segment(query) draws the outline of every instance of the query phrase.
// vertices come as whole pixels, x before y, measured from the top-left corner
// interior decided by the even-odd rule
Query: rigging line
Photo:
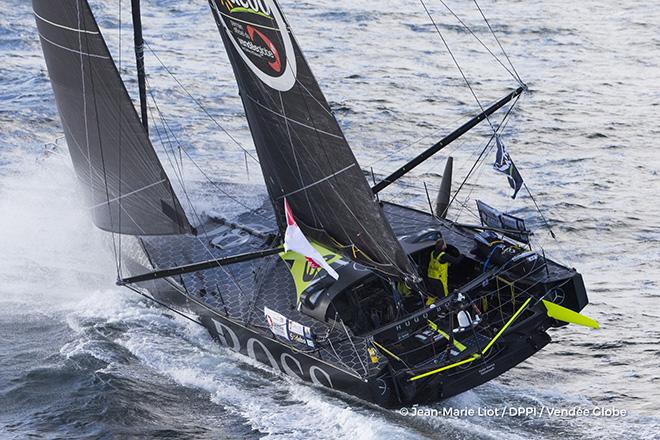
[[[390,259],[386,249],[382,248],[376,240],[375,240],[346,203],[339,192],[331,182],[329,182],[329,187],[335,192],[339,199],[347,209],[367,236],[369,236],[376,247],[380,249],[383,256],[390,261],[390,264],[396,269],[398,268],[394,260]],[[311,96],[314,101],[323,107],[326,112],[330,115],[338,128],[341,135],[341,139],[348,145],[348,143],[342,131],[334,114],[323,106],[304,85],[303,83],[298,80],[298,77],[296,73],[295,79],[298,84]],[[300,95],[307,108],[311,117],[311,111],[303,94]],[[328,163],[332,163],[329,158],[326,150],[322,149]],[[339,224],[347,238],[349,235],[347,233],[340,220]],[[289,136],[291,142],[291,132],[285,118],[285,122]],[[318,142],[323,146],[323,142],[318,134],[318,129],[316,129]],[[284,104],[282,100],[281,91],[280,93],[280,97],[282,108],[284,114]],[[332,176],[339,185],[340,183],[335,176],[339,173],[334,173]],[[316,126],[313,116],[311,119],[312,125],[316,128]],[[322,169],[315,160],[313,160],[318,169]],[[289,30],[289,35],[295,40],[293,34]],[[313,216],[317,217],[315,211],[312,209]],[[294,132],[294,133],[300,142],[299,136]],[[309,196],[305,193],[307,198],[309,204]],[[355,244],[351,242],[351,246],[355,246]],[[305,57],[300,50],[301,56]],[[297,159],[296,160],[296,166],[298,166]],[[319,220],[319,222],[322,227],[322,223]],[[294,159],[296,157],[294,151]],[[286,63],[289,63],[288,59]],[[310,208],[311,210],[311,203]]]
[[[103,149],[100,132],[100,125],[98,117],[98,106],[96,99],[93,70],[91,68],[91,59],[90,61],[90,79],[96,124],[96,129],[99,142],[99,149],[104,179],[106,199],[110,199]],[[78,39],[80,52],[81,72],[81,77],[83,84],[83,100],[85,103],[85,124],[87,147],[89,154],[89,139],[86,110],[86,97],[85,78],[84,59],[82,58],[83,52],[83,42],[82,38],[84,33],[78,33]],[[115,240],[115,235],[113,231],[112,235],[113,250],[115,258],[115,263],[118,276],[121,276],[120,271],[121,267],[120,262],[120,258]],[[81,13],[80,6],[80,0],[76,1],[78,20],[78,27],[86,30],[86,24]],[[89,36],[85,33],[85,45],[88,52],[90,48]],[[112,226],[112,210],[108,203],[108,215]],[[91,166],[91,156],[88,156],[90,168]],[[91,185],[91,170],[90,173],[90,188],[94,188]],[[107,46],[103,40],[103,45],[107,48]],[[95,20],[92,15],[93,22]]]
[[[303,93],[300,93],[300,95],[309,115],[312,126],[316,129],[316,123],[311,109]],[[337,137],[348,145],[348,144],[335,117],[329,112],[327,112],[336,126],[340,135]],[[298,80],[298,75],[296,72],[295,80],[318,104],[318,100],[305,88],[303,83]],[[326,148],[321,148],[327,164],[333,163],[330,159]],[[335,192],[339,199],[342,197],[335,187],[332,182],[328,182],[329,187]],[[324,229],[322,219],[317,216],[316,212],[312,210],[314,216],[318,224]],[[338,223],[347,238],[349,235],[343,225],[342,219],[338,219]],[[317,140],[319,145],[323,147],[324,143],[317,131],[315,131]],[[321,172],[322,168],[312,155],[312,160],[319,171]],[[302,146],[306,144],[300,139],[300,137],[294,130],[294,134]],[[340,181],[336,179],[336,175],[340,172],[335,172],[329,177],[335,177],[334,182],[339,183]],[[324,199],[327,200],[326,196],[322,193]],[[284,110],[284,105],[282,101],[282,107]],[[306,197],[309,198],[309,196],[306,192]],[[289,34],[293,37],[292,33]]]
[[[284,116],[284,120],[290,147],[293,158],[300,183],[301,188],[305,188],[305,180],[302,173],[296,152],[291,133],[291,128],[289,125],[289,121],[286,116],[286,112],[282,95],[282,91],[278,91],[282,113]],[[306,190],[304,193],[310,212],[312,212],[316,222],[317,222],[323,227],[322,221],[316,214],[316,212],[313,208],[310,197]],[[313,124],[313,118],[312,121]]]
[[[260,161],[248,150],[233,136],[221,125],[201,103],[198,99],[195,98],[179,80],[164,63],[157,54],[145,40],[144,44],[168,73],[189,97],[220,129],[241,149],[257,163]]]
[[[397,186],[398,185],[423,189],[423,186],[417,186],[413,184],[405,182],[405,179],[419,180],[419,176],[429,172],[433,173],[436,167],[437,166],[433,160],[429,160],[426,164],[426,168],[422,163],[417,169],[417,174],[410,173],[394,181],[391,185]],[[443,155],[447,157],[452,156],[457,151],[462,149],[468,141],[468,138],[462,137],[443,150]],[[466,168],[466,164],[471,162],[464,162],[455,173],[458,175]],[[377,169],[378,173],[388,175],[392,173],[392,171],[386,171],[382,169]],[[440,188],[429,184],[428,188],[436,190]]]
[[[355,220],[360,227],[369,238],[376,248],[378,248],[385,259],[389,261],[389,265],[396,269],[399,274],[404,273],[398,269],[396,262],[389,255],[387,249],[384,249],[379,243],[369,232],[362,223],[354,212],[350,208],[341,196],[341,195],[335,186],[331,183],[329,183],[329,186],[336,195],[338,199],[345,207],[349,213]],[[287,121],[285,118],[285,123],[289,137],[290,142],[293,149],[290,129]],[[348,237],[348,235],[340,219],[338,223],[342,229],[343,233]],[[312,162],[320,171],[322,168],[312,156]],[[322,149],[327,162],[331,163],[326,150]],[[311,204],[309,201],[308,195],[305,193],[308,200],[308,203],[313,214],[316,218],[316,212],[311,208]],[[307,101],[302,93],[301,96],[306,106],[309,111],[309,106],[307,105]],[[280,97],[282,109],[285,115],[283,100],[282,102],[281,91],[280,93]],[[300,143],[304,145],[304,144],[300,139],[295,131],[292,132],[297,138]],[[323,143],[317,133],[318,142],[322,145]],[[296,166],[298,165],[296,156],[294,151],[294,158],[296,162]],[[312,124],[315,125],[313,117],[311,118]],[[356,244],[351,243],[352,247]],[[343,140],[347,143],[345,139]],[[301,171],[298,169],[299,173]],[[337,180],[335,175],[335,180]],[[324,230],[323,232],[327,234]],[[363,253],[363,251],[362,254],[367,255]],[[311,116],[311,110],[310,113]]]
[[[383,248],[362,223],[358,217],[347,204],[335,186],[329,183],[330,188],[335,194],[340,202],[342,203],[348,212],[354,219],[373,245],[379,250],[385,259],[389,261],[389,263],[380,263],[373,260],[370,256],[366,254],[353,242],[348,245],[340,243],[330,235],[330,237],[340,249],[353,248],[357,248],[364,257],[371,262],[372,266],[381,270],[391,276],[401,275],[402,271],[398,269],[396,262],[392,259],[390,257],[387,249]],[[329,235],[325,230],[311,227],[303,222],[300,222],[306,227]],[[392,267],[395,269],[396,273],[387,272],[382,268],[383,266]],[[339,225],[341,228],[343,233],[348,237],[349,236],[340,219]],[[314,162],[315,165],[319,168],[318,163]],[[325,194],[321,195],[325,198]]]
[[[330,107],[328,103],[324,104],[319,101],[307,88],[302,82],[298,80],[298,77],[296,73],[295,80],[307,93],[323,110],[336,120],[336,118]],[[308,66],[311,72],[311,68],[305,57],[295,36],[287,25],[288,34],[295,44],[299,49],[300,55]],[[291,69],[290,61],[287,56],[287,64]],[[283,42],[280,38],[280,43],[283,44]],[[317,87],[321,88],[318,85],[318,81],[317,80]],[[312,78],[315,78],[313,74],[312,72]]]
[[[390,154],[384,155],[380,155],[380,157],[373,162],[365,166],[367,168],[371,168],[376,164],[390,158],[396,154],[401,152],[417,144],[423,140],[436,135],[441,132],[448,129],[446,127],[442,127],[432,132],[422,136],[411,142],[410,142],[403,146],[398,148]],[[453,126],[457,125],[460,121],[465,119],[469,119],[469,116],[461,116],[446,125]]]
[[[551,227],[540,208],[531,192],[526,183],[523,182],[523,186],[524,186],[528,194],[532,200],[544,223],[553,239],[557,240],[556,236]]]
[[[91,155],[89,141],[89,133],[87,113],[86,85],[82,48],[82,37],[80,32],[78,35],[78,40],[80,52],[79,53],[81,82],[83,102],[83,118],[85,130],[85,144],[87,152],[87,159],[89,171],[89,185],[90,205],[94,202],[93,191],[94,188],[93,183],[93,170],[95,171],[92,166],[91,159]],[[78,27],[82,26],[79,1],[76,1]],[[71,131],[72,137],[75,141],[73,134]],[[77,140],[75,145],[78,145]]]
[[[499,46],[502,52],[506,58],[514,72],[521,84],[524,84],[514,65],[508,55],[496,34],[492,28],[489,21],[486,17],[476,0],[473,0],[476,6],[483,18],[492,34]]]
[[[181,186],[184,193],[185,198],[189,206],[194,212],[194,208],[186,190],[184,184],[180,168],[178,166],[175,166],[176,162],[176,156],[174,150],[172,146],[172,142],[169,136],[165,127],[163,127],[163,130],[167,139],[167,143],[170,147],[173,156],[175,157],[174,164],[171,157],[167,150],[166,145],[161,135],[160,128],[158,124],[154,124],[155,129],[168,161],[173,169],[175,174],[176,178]],[[156,121],[156,118],[154,118],[150,108],[151,117],[152,121]],[[162,114],[161,116],[160,122],[163,123]],[[171,191],[174,191],[171,186]],[[174,193],[173,196],[174,199]]]
[[[204,326],[202,322],[190,317],[168,305],[165,303],[158,300],[153,297],[142,292],[138,288],[128,285],[126,285],[127,288],[141,296],[153,302],[190,321],[199,325]]]
[[[343,320],[340,319],[340,321],[344,330],[345,334],[346,334],[356,356],[360,362],[361,365],[365,372],[365,376],[368,375],[368,371],[362,359],[362,357],[358,351],[343,321]]]
[[[173,160],[168,153],[165,144],[162,139],[158,126],[156,126],[161,144],[169,162],[175,174],[177,179],[181,185],[183,191],[187,201],[191,208],[194,209],[185,188],[183,181],[183,177],[182,170],[177,161],[173,146],[166,129],[164,127],[165,134],[167,138],[168,143],[172,152]],[[170,194],[172,201],[172,205],[175,206],[179,205],[184,210],[183,206],[181,206],[173,187],[167,176],[166,172],[166,180],[168,184]],[[145,75],[143,79],[145,82],[145,93],[148,89],[151,95],[151,87]],[[184,215],[186,223],[191,227],[192,227],[187,217],[185,217],[185,209],[184,211]],[[144,101],[141,100],[141,105],[147,106],[146,95]],[[143,120],[147,120],[147,116],[145,112],[143,115],[144,116]],[[158,106],[154,99],[154,104],[157,108]],[[148,138],[149,134],[148,131],[145,129]],[[151,109],[146,109],[147,111],[151,113]],[[161,122],[165,122],[162,119],[162,113],[161,116]],[[154,119],[153,114],[152,115],[152,119]]]
[[[484,109],[480,101],[470,83],[463,70],[455,57],[448,44],[441,32],[432,15],[423,0],[419,0],[427,14],[437,32],[445,46],[453,61],[459,71],[470,91],[480,108],[483,113]],[[491,127],[494,132],[495,128],[492,123],[489,116],[485,116],[487,121]]]
[[[450,7],[446,4],[444,0],[438,0],[442,4],[477,41],[486,49],[489,53],[520,85],[524,85],[517,73],[512,72],[497,56],[473,31]]]
[[[278,90],[279,103],[281,107],[287,133],[288,139],[301,187],[305,187],[305,181],[302,174],[292,137],[292,132],[286,113],[282,92]],[[315,222],[324,228],[323,223],[313,208],[310,197],[306,190],[304,193],[309,209],[313,216]],[[294,80],[298,83],[298,71],[293,69],[289,61],[289,57],[287,57],[287,68],[291,69],[295,71]],[[284,46],[284,42],[281,34],[277,32],[276,36],[281,44]],[[316,128],[310,111],[308,111],[311,121],[314,126],[314,130],[316,133]],[[286,32],[292,37],[292,33],[287,26]],[[321,142],[317,132],[316,136],[320,144]],[[300,139],[296,133],[296,136],[300,142]],[[294,57],[296,56],[294,47]],[[306,107],[307,105],[303,97]]]
[[[124,207],[120,207],[121,209],[133,223],[144,235],[145,233],[144,229],[139,225],[139,224],[130,214]],[[119,234],[121,239],[121,235],[123,234]]]
[[[380,245],[379,241],[375,239],[346,202],[337,188],[342,185],[342,181],[338,179],[335,174],[333,179],[336,185],[329,181],[329,186],[335,193],[338,199],[345,207],[349,213],[355,220],[365,234],[370,240],[374,247],[379,250],[384,259],[388,261],[385,265],[393,267],[395,271],[395,275],[387,272],[390,276],[394,276],[403,274],[411,276],[415,273],[406,273],[401,270],[396,263],[396,258],[390,258],[388,250]],[[351,248],[357,248],[365,258],[374,263],[374,267],[380,267],[384,265],[376,262],[351,241]],[[327,162],[331,163],[330,158],[326,149],[322,149],[324,155]],[[340,218],[339,224],[347,238],[350,236],[346,231]],[[311,116],[311,111],[307,104],[307,100],[301,95],[306,106]],[[322,145],[323,143],[317,133],[318,142]],[[317,168],[321,169],[317,162],[312,158]],[[348,147],[348,143],[344,137],[344,141]],[[353,161],[357,162],[353,155]],[[312,124],[315,124],[312,117]],[[388,225],[387,220],[384,221]],[[378,206],[376,209],[380,209]]]
[[[164,132],[167,139],[167,143],[170,147],[171,152],[174,157],[174,165],[167,151],[165,142],[164,142],[159,130],[158,132],[160,143],[170,163],[178,181],[183,188],[184,185],[183,176],[181,168],[183,163],[179,164],[176,160],[176,155],[170,138],[167,130],[169,126],[166,122],[162,113],[156,101],[149,82],[145,77],[145,79],[149,92],[149,97],[151,98],[162,123]],[[155,117],[150,107],[149,110],[151,118],[155,120]],[[175,137],[175,139],[179,145],[179,152],[181,149],[178,141]],[[170,127],[170,131],[174,135]],[[158,130],[157,125],[156,128]]]
[[[204,235],[208,236],[206,229],[202,222],[200,217],[195,209],[185,188],[182,183],[184,194],[193,212],[193,215],[197,221],[198,227],[202,230]],[[226,268],[219,264],[217,265],[228,277],[237,288],[241,295],[245,295],[245,293],[234,275]],[[213,261],[219,263],[218,259],[199,236],[195,235],[195,239],[199,242],[202,247],[210,256]],[[164,126],[165,132],[167,129],[165,128],[164,119],[156,103],[155,104]],[[160,134],[157,124],[154,124],[162,144],[165,145]],[[171,161],[168,153],[166,151],[167,159]]]
[[[345,205],[348,211],[356,221],[360,227],[376,246],[380,248],[380,246],[377,241],[372,238],[369,232],[360,221],[353,211],[348,206],[332,183],[330,183],[329,186],[332,190],[337,195],[339,200]],[[285,118],[285,124],[289,137],[289,141],[293,149],[293,146],[291,134],[292,134],[287,120]],[[294,150],[294,160],[295,160],[299,175],[300,175],[300,170],[297,161],[297,157]],[[283,114],[285,114],[284,106],[282,97],[280,92],[280,104],[283,110]],[[312,162],[318,169],[322,169],[313,157]],[[385,257],[389,259],[386,251],[381,248],[381,252]],[[341,220],[339,223],[345,235],[349,236],[348,235],[343,227]],[[305,192],[307,199],[308,203],[311,209],[311,204],[309,200],[309,196]],[[303,94],[300,95],[307,106],[307,100],[305,99]],[[322,143],[317,131],[317,137],[320,144],[324,144]],[[297,136],[298,142],[300,139],[295,131],[293,131],[293,135]],[[327,152],[323,150],[326,160],[328,159]],[[312,208],[313,217],[317,217],[315,212]],[[335,123],[338,124],[331,112],[330,114],[333,118]],[[319,102],[310,94],[308,90],[306,90],[312,97],[315,101]],[[343,141],[346,141],[342,134]],[[315,125],[313,119],[312,120],[312,124]],[[393,267],[397,267],[394,263]],[[277,35],[281,38],[281,36]],[[305,144],[301,142],[303,145]],[[297,81],[297,75],[296,78]]]
[[[166,148],[166,145],[161,135],[160,128],[157,124],[154,124],[160,141],[168,161],[174,170],[176,177],[180,184],[187,202],[194,216],[199,224],[201,225],[200,217],[197,213],[189,195],[185,187],[184,181],[179,169],[172,164],[172,159]],[[169,144],[171,152],[174,157],[174,163],[176,163],[176,157],[172,143],[168,133],[168,127],[161,112],[157,104],[154,99],[154,104],[159,114],[161,124],[163,124],[163,130],[167,139],[167,144]],[[152,117],[152,121],[156,119]],[[206,231],[204,231],[205,235]]]
[[[326,113],[331,116],[339,128],[341,136],[336,136],[341,138],[347,142],[345,135],[339,124],[336,116],[332,111],[329,104],[324,104],[320,102],[298,78],[296,74],[295,81]],[[444,130],[444,127],[424,136],[409,144],[396,150],[400,152],[412,146],[426,138],[434,135],[443,130]],[[368,168],[381,161],[393,155],[393,153],[389,155],[382,157],[366,167]],[[453,125],[466,117],[459,117],[449,125]],[[290,37],[294,40],[299,47],[300,47],[295,37],[292,32],[289,32]],[[301,55],[304,59],[304,56],[301,51]],[[287,64],[289,64],[289,59],[287,59]]]
[[[236,197],[231,195],[210,178],[210,177],[200,166],[183,146],[167,121],[159,107],[153,91],[147,80],[150,97],[166,130],[165,129],[166,136],[168,130],[172,135],[179,148],[193,164],[208,182],[216,189],[224,194],[228,198],[247,209],[250,213],[261,217],[268,220],[268,217],[258,212],[258,210],[250,207],[246,204]],[[182,174],[181,177],[177,176],[178,179],[185,192],[185,187]],[[161,137],[161,143],[164,144]]]
[[[358,372],[357,371],[345,363],[343,359],[338,354],[332,342],[332,339],[330,335],[332,331],[333,329],[334,331],[334,321],[333,323],[333,327],[329,330],[328,335],[326,339],[336,359],[344,366],[348,369],[354,371]],[[344,341],[341,340],[336,343],[340,344]],[[338,317],[336,313],[335,318],[337,318]],[[328,350],[324,348],[325,351],[328,352]]]
[[[196,210],[186,189],[181,174],[177,172],[175,167],[175,173],[181,185],[184,195],[192,213],[198,224],[207,236],[207,233]],[[154,102],[160,116],[160,121],[163,125],[163,130],[167,138],[168,143],[174,157],[174,161],[176,164],[176,156],[172,147],[172,143],[167,132],[167,127],[164,119],[156,103]],[[155,128],[164,150],[167,158],[173,168],[172,159],[165,146],[158,124],[154,124]],[[152,117],[152,120],[156,121],[156,119]],[[206,246],[203,242],[202,246]]]
[[[332,111],[329,107],[329,104],[327,104],[328,108],[320,102],[307,88],[302,82],[298,80],[297,75],[295,79],[295,80],[306,92],[322,109],[336,120],[336,117]],[[288,64],[288,60],[287,58],[287,62]]]
[[[336,172],[330,177],[334,177],[333,181],[328,182],[329,187],[334,191],[338,198],[342,199],[341,195],[337,188],[341,183],[341,180],[337,179],[338,172]],[[310,120],[313,126],[316,127],[316,122],[308,102],[303,93],[299,93],[310,117]],[[344,142],[349,149],[347,140],[346,140],[337,120],[332,113],[328,112],[340,135],[339,139]],[[331,164],[332,162],[329,157],[327,148],[320,148],[327,164]],[[337,223],[346,237],[350,236],[343,225],[342,218]],[[298,80],[298,77],[296,73],[296,80],[312,98],[315,102],[319,101],[304,87],[303,83]],[[316,137],[319,145],[322,146],[325,144],[317,132]],[[312,155],[312,159],[319,170],[323,170],[322,169]],[[303,146],[304,144],[301,140],[296,132],[296,136]],[[323,198],[327,200],[326,195],[322,193]],[[323,227],[322,222],[317,222]],[[330,238],[334,241],[337,241],[332,237]],[[356,160],[353,164],[357,164]],[[350,245],[354,245],[352,241]]]
[[[455,218],[455,222],[460,218],[464,211],[466,211],[472,215],[475,219],[480,221],[480,217],[473,212],[468,206],[472,193],[478,188],[475,184],[470,190],[464,200],[461,204],[458,212]],[[475,182],[478,181],[482,174],[484,169],[483,166],[486,160],[481,160],[478,164],[476,168],[476,173]],[[489,146],[484,158],[488,156],[494,147],[493,144]],[[506,124],[503,125],[506,126]]]
[[[117,182],[119,198],[118,199],[118,205],[120,209],[118,217],[118,230],[122,232],[122,217],[121,213],[123,210],[122,201],[123,197],[122,192],[122,142],[123,138],[122,123],[122,106],[120,101],[117,101],[119,114],[118,123],[118,131],[119,141],[118,145],[119,153],[118,163],[119,167],[118,174],[118,182]],[[122,0],[118,0],[118,72],[121,80],[122,60]],[[122,235],[121,232],[118,236],[118,275],[121,276],[122,272]]]
[[[476,187],[471,188],[463,203],[455,220],[457,221],[464,209],[470,211],[467,207],[467,204],[472,194],[476,188]],[[483,171],[482,165],[486,162],[482,160],[477,167],[478,173],[475,180],[477,182]],[[505,129],[511,119],[502,119],[501,127],[497,129],[501,132]],[[488,156],[495,146],[491,144],[489,148],[487,144],[488,150],[484,158]],[[481,218],[472,212],[471,212],[473,216],[479,220]]]
[[[495,129],[492,135],[484,148],[468,173],[462,182],[458,189],[454,194],[448,206],[452,204],[472,173],[479,162],[486,152],[488,148],[497,135],[499,130],[503,128],[505,122],[513,109],[517,103],[520,96],[520,94],[508,109],[501,122],[497,129]]]
[[[476,183],[470,190],[464,200],[461,202],[459,210],[455,218],[455,222],[460,218],[463,213],[463,211],[467,211],[475,217],[475,219],[480,220],[480,217],[468,208],[468,204],[471,196],[474,191],[477,188]],[[485,160],[483,161],[479,161],[476,169],[476,173],[475,182],[478,181],[484,169],[483,166]],[[484,158],[488,156],[494,147],[491,144],[489,148],[487,144],[486,148],[488,149],[484,157]]]
[[[158,108],[161,120],[167,141],[167,145],[169,145],[170,151],[168,154],[166,146],[162,139],[159,132],[159,138],[164,151],[178,181],[185,193],[184,178],[183,180],[182,162],[178,162],[172,141],[168,133],[167,129],[171,130],[166,122],[160,113],[160,111]],[[154,119],[153,114],[150,110],[151,118]],[[181,148],[179,144],[178,150],[181,152]],[[169,154],[170,152],[174,159],[172,159]],[[154,101],[154,104],[157,108],[157,105]],[[186,194],[186,198],[188,198],[187,193]],[[188,200],[189,204],[191,202]]]

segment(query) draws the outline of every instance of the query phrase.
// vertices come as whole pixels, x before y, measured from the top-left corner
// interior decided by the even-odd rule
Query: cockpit
[[[442,235],[439,230],[431,229],[417,234],[401,238],[401,243],[422,276],[422,282],[417,290],[412,290],[400,282],[395,282],[357,263],[345,264],[337,270],[340,275],[338,282],[326,275],[310,286],[301,294],[300,311],[325,323],[341,322],[358,335],[372,332],[390,323],[400,320],[409,315],[424,309],[444,298],[443,294],[432,292],[427,271],[431,254]],[[499,250],[491,254],[492,263],[488,259],[488,254],[493,248],[493,238],[488,234],[483,235],[477,234],[472,240],[461,234],[460,241],[448,239],[445,252],[450,255],[448,270],[448,294],[467,285],[488,270],[488,265],[501,264],[503,258]]]

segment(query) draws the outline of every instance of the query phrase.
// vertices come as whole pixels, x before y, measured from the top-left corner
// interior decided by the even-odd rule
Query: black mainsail
[[[350,258],[388,275],[411,279],[415,279],[415,270],[395,236],[368,184],[323,94],[285,20],[275,0],[208,0],[214,15],[235,74],[266,184],[281,230],[285,229],[283,202],[286,198],[302,231],[317,241],[340,251]]]
[[[194,231],[187,218],[138,116],[89,6],[87,0],[33,0],[33,7],[43,50],[68,146],[77,175],[89,196],[88,201],[96,226],[107,231],[135,235],[158,235],[190,233]]]

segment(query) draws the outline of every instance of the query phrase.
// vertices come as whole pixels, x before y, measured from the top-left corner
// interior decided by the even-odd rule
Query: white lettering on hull
[[[249,357],[257,361],[259,361],[255,353],[254,348],[255,344],[258,344],[268,359],[270,363],[272,368],[276,370],[278,373],[281,372],[280,367],[274,357],[264,344],[260,341],[254,338],[250,338],[247,343],[247,352]]]
[[[330,377],[325,371],[316,365],[312,365],[309,370],[310,376],[314,384],[323,386],[331,388],[334,388]],[[323,375],[326,379],[328,383],[324,383],[318,379],[316,373],[318,372]]]
[[[249,357],[255,360],[259,361],[256,355],[255,346],[256,344],[266,356],[271,367],[279,373],[283,372],[289,375],[300,379],[305,380],[305,374],[300,360],[291,354],[285,352],[281,354],[279,362],[273,355],[263,342],[255,338],[248,338],[246,345],[246,350]],[[242,347],[240,340],[234,331],[226,325],[213,319],[214,325],[221,343],[234,351],[240,352]],[[315,364],[309,367],[308,375],[314,384],[331,388],[334,388],[330,375],[323,369]],[[297,367],[298,373],[293,369]]]
[[[282,353],[280,360],[284,371],[288,375],[296,377],[303,380],[304,373],[300,362],[294,357],[288,353]],[[292,362],[294,362],[298,369],[300,374],[296,373],[287,363],[287,359],[291,359]]]
[[[237,336],[233,330],[227,326],[215,320],[213,320],[219,338],[221,343],[231,349],[235,351],[240,352],[240,342]],[[229,343],[225,335],[226,332],[231,338],[231,343]]]

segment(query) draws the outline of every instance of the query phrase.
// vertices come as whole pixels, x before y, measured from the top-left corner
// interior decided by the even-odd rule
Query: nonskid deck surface
[[[375,374],[386,360],[381,357],[377,363],[371,362],[367,350],[367,341],[363,338],[353,336],[341,325],[329,326],[296,310],[296,289],[288,268],[281,258],[276,255],[259,259],[183,275],[178,280],[190,296],[220,314],[258,331],[262,330],[265,336],[276,338],[282,342],[364,378]],[[155,268],[164,268],[261,250],[269,247],[266,239],[220,222],[212,220],[201,227],[199,237],[185,236],[143,237],[141,240],[150,260]],[[275,311],[298,323],[311,328],[316,337],[327,342],[318,344],[315,350],[272,334],[265,317],[264,306]],[[261,209],[238,216],[232,223],[247,227],[264,235],[278,233],[270,202],[266,201]],[[224,247],[212,245],[219,240]]]
[[[351,335],[349,339],[349,330],[338,324],[331,326],[299,312],[296,308],[296,289],[290,273],[285,263],[278,255],[183,275],[178,281],[192,298],[219,313],[272,337],[264,313],[264,306],[280,313],[292,320],[311,328],[315,335],[321,339],[327,338],[327,343],[318,344],[317,350],[277,337],[283,342],[333,363],[363,378],[376,374],[386,360],[378,354],[378,361],[374,362],[367,349],[367,339]],[[261,250],[269,247],[266,237],[278,234],[272,206],[267,200],[260,209],[240,215],[229,224],[223,221],[212,220],[200,227],[198,237],[188,236],[141,237],[142,246],[155,270]],[[474,245],[474,231],[453,227],[449,221],[440,221],[423,212],[393,204],[384,203],[383,209],[395,233],[400,239],[432,229],[440,230],[447,241],[459,249],[461,253],[468,255]],[[551,262],[547,274],[544,270],[542,276],[565,276],[567,269]],[[248,228],[257,233],[249,233],[235,225]],[[470,345],[480,342],[466,340],[465,345]],[[443,362],[438,357],[428,362]]]

